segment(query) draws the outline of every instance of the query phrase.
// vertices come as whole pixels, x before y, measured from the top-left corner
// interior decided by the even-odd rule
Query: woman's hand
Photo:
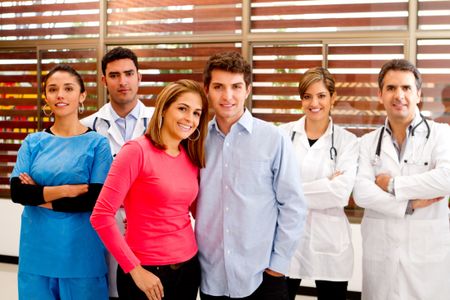
[[[329,178],[329,180],[332,180],[337,177],[343,174],[345,172],[341,171],[337,171],[333,173]]]
[[[160,300],[164,297],[164,293],[162,284],[159,278],[152,273],[144,269],[141,265],[137,265],[130,273],[135,283],[138,287],[140,289],[145,293],[148,299],[153,300]]]
[[[20,179],[22,184],[36,185],[35,181],[33,180],[31,176],[26,173],[20,173],[19,175],[19,179]]]

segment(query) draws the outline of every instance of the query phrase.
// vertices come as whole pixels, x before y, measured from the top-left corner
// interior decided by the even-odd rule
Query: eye
[[[216,90],[221,90],[222,88],[222,86],[220,85],[217,85],[213,86],[213,89]]]
[[[183,112],[184,112],[188,109],[185,108],[187,107],[182,106],[178,107],[179,110]]]
[[[70,92],[74,90],[74,88],[72,87],[67,87],[64,89],[68,92]]]
[[[311,98],[310,95],[305,95],[301,98],[304,100],[309,100]]]
[[[49,88],[48,87],[47,92],[51,93],[56,91],[56,88]]]
[[[242,89],[242,85],[240,84],[238,85],[233,85],[233,89],[238,90]]]
[[[129,77],[129,76],[133,76],[134,75],[134,71],[128,71],[130,72],[125,72],[125,75]]]
[[[197,111],[195,111],[194,114],[194,116],[199,117],[201,116],[201,112]]]

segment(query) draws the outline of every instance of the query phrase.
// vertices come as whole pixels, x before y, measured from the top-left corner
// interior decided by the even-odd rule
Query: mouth
[[[67,103],[59,102],[55,104],[55,107],[65,107],[69,105]]]
[[[309,110],[314,113],[317,113],[321,111],[321,109],[319,108],[310,108]]]
[[[179,128],[181,128],[182,131],[188,132],[192,130],[192,126],[184,124],[178,123],[177,124]]]

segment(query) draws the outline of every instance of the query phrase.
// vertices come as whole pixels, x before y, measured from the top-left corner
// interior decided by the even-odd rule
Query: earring
[[[200,131],[197,127],[195,130],[197,132],[197,136],[194,138],[193,139],[190,135],[188,138],[188,140],[192,141],[193,142],[197,141],[200,137],[201,133],[200,135]]]
[[[78,108],[78,110],[79,114],[83,114],[85,110],[84,103],[82,102],[80,102],[80,104]]]
[[[52,116],[53,112],[50,107],[46,102],[42,108],[42,111],[44,115],[48,117]]]

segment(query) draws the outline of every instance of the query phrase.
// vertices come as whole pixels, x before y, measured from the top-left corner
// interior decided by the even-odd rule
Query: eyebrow
[[[114,75],[122,73],[128,73],[136,71],[132,69],[128,69],[130,70],[125,70],[121,72],[122,71],[114,71],[108,72],[108,75],[114,74]]]
[[[193,108],[192,107],[185,103],[181,102],[179,102],[178,105],[182,105],[189,108]],[[203,111],[203,109],[202,108],[199,108],[195,109],[195,111]]]

